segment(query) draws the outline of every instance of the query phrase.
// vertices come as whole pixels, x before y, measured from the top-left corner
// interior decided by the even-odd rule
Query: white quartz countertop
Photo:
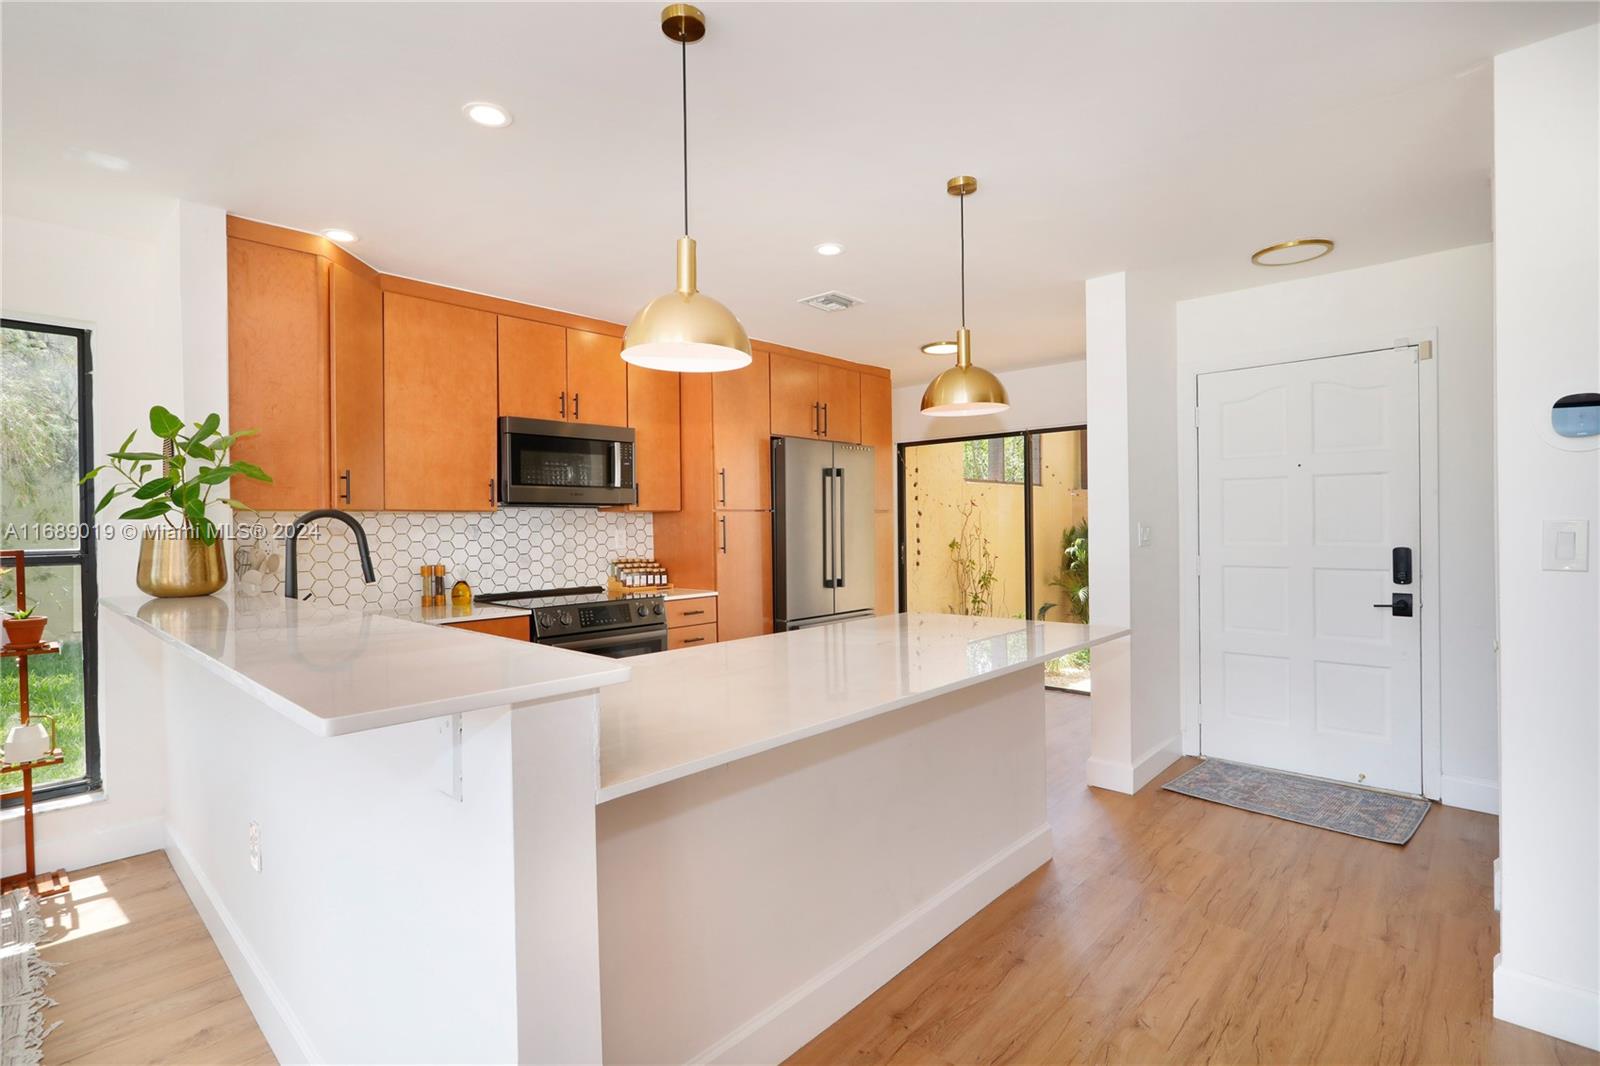
[[[887,712],[1129,634],[1127,628],[932,614],[901,614],[875,617],[631,658],[631,680],[600,691],[601,769],[597,801],[602,803]]]
[[[155,599],[133,596],[101,598],[101,607],[119,614],[314,733],[334,736],[490,707],[564,696],[626,681],[630,673],[628,662],[401,619],[274,596]]]
[[[461,605],[449,604],[434,606],[424,606],[418,601],[401,608],[384,608],[375,612],[387,617],[431,625],[446,625],[464,622],[504,618],[529,617],[531,613],[530,608],[516,608],[499,605],[473,602]]]
[[[687,588],[673,588],[663,592],[663,598],[667,601],[718,596],[714,590],[707,590]]]

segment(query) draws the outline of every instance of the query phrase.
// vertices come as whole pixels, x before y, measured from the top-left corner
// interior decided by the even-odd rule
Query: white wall
[[[1493,366],[1491,246],[1484,244],[1363,268],[1180,302],[1177,307],[1178,377],[1175,424],[1179,426],[1182,518],[1189,558],[1194,554],[1196,496],[1193,412],[1197,373],[1384,347],[1403,337],[1434,336],[1438,395],[1439,559],[1419,563],[1438,566],[1440,594],[1434,608],[1440,630],[1439,729],[1435,747],[1442,773],[1437,792],[1444,802],[1492,812],[1498,809],[1493,601]],[[1187,750],[1193,750],[1199,687],[1196,680],[1198,612],[1192,566],[1181,583]]]
[[[1600,669],[1600,558],[1594,539],[1600,523],[1600,451],[1562,449],[1547,429],[1549,404],[1565,392],[1600,391],[1600,137],[1600,29],[1592,26],[1502,55],[1495,60],[1495,376],[1500,665],[1502,915],[1494,994],[1494,1016],[1600,1049]],[[1589,570],[1581,573],[1545,571],[1541,564],[1542,522],[1551,518],[1581,518],[1589,522]]]

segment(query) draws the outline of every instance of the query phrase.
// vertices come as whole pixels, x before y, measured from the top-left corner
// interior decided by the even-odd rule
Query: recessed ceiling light
[[[507,110],[495,104],[487,102],[471,102],[463,106],[463,112],[474,123],[491,128],[502,128],[512,124],[513,117]]]
[[[946,356],[954,354],[958,351],[958,346],[955,340],[941,340],[943,341],[929,342],[921,345],[921,351],[926,354],[936,356]]]
[[[358,240],[357,236],[352,232],[348,230],[339,228],[331,228],[321,231],[323,236],[337,243],[351,243]]]
[[[1252,254],[1251,261],[1257,265],[1267,267],[1295,265],[1315,260],[1330,253],[1334,248],[1334,243],[1331,239],[1315,238],[1286,241],[1261,249]]]
[[[815,246],[815,250],[819,255],[831,257],[841,254],[844,250],[843,246],[835,242],[824,242]]]

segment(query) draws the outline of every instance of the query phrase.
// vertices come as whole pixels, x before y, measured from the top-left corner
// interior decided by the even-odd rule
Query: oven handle
[[[667,628],[664,624],[658,626],[634,628],[623,631],[573,639],[562,638],[545,640],[538,642],[547,646],[579,651],[586,651],[623,644],[638,643],[641,639],[654,638],[659,642],[659,650],[667,650]]]

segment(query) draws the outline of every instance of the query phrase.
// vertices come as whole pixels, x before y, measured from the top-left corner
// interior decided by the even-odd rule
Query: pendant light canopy
[[[966,326],[965,299],[964,199],[977,190],[977,178],[961,175],[948,180],[947,193],[957,197],[960,205],[961,259],[961,327],[956,334],[956,364],[940,373],[927,387],[921,401],[921,413],[935,417],[962,417],[996,413],[1009,408],[1009,399],[1001,382],[990,372],[972,364],[970,331]]]
[[[684,198],[684,235],[677,241],[677,283],[674,290],[654,299],[638,312],[625,330],[622,355],[625,362],[649,369],[684,372],[712,372],[740,369],[752,361],[751,346],[747,333],[735,315],[721,303],[697,291],[696,243],[688,234],[687,44],[700,40],[706,31],[703,12],[688,4],[670,4],[661,13],[662,32],[680,45],[682,58]]]

